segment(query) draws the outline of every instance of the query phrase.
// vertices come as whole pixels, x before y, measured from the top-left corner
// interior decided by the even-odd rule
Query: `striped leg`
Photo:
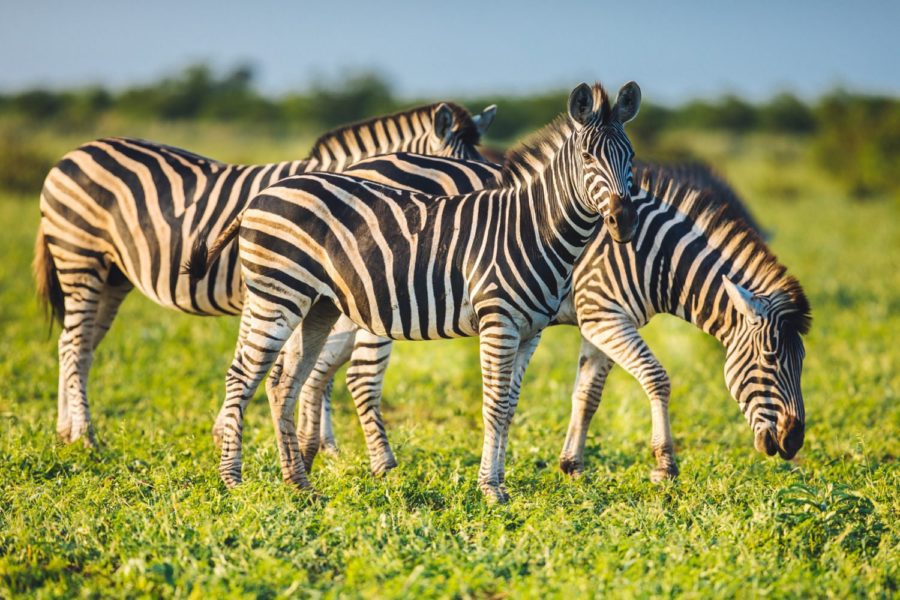
[[[559,461],[560,469],[570,475],[577,476],[582,473],[584,465],[584,451],[587,433],[593,416],[598,408],[609,371],[614,363],[604,354],[586,339],[582,338],[582,342],[578,368],[574,390],[572,396],[572,410],[566,438]]]
[[[639,382],[650,400],[652,426],[651,447],[658,466],[651,471],[650,479],[655,483],[667,479],[675,478],[678,474],[668,412],[668,405],[670,393],[670,382],[666,372],[639,334],[631,321],[618,320],[614,322],[594,322],[582,323],[582,334],[594,344],[612,360],[621,366]]]
[[[301,385],[309,384],[310,376],[332,329],[340,314],[335,306],[328,300],[314,304],[292,336],[288,346],[283,353],[283,369],[274,368],[266,385],[279,451],[283,478],[287,482],[308,489],[307,471],[294,421],[296,403]],[[309,404],[318,405],[324,387],[331,375],[319,379],[319,385],[313,387],[310,392],[315,400]],[[314,433],[318,434],[318,416],[314,415]],[[318,438],[314,445],[318,448]]]
[[[226,374],[226,395],[221,422],[222,441],[219,471],[222,479],[227,487],[233,487],[241,483],[243,414],[250,399],[264,376],[275,361],[280,351],[303,316],[268,305],[249,292],[245,300],[247,304],[243,312],[242,323],[233,361]],[[306,473],[297,483],[303,485]]]
[[[87,382],[93,356],[94,344],[94,329],[104,289],[103,274],[92,268],[76,269],[65,268],[58,271],[60,283],[64,296],[65,313],[62,331],[59,338],[60,389],[59,394],[65,398],[66,414],[58,417],[57,431],[66,441],[71,442],[82,439],[85,446],[92,447],[96,446],[87,397]]]
[[[221,450],[224,437],[224,430],[226,419],[226,404],[223,403],[217,416],[212,431],[212,435],[215,447]],[[249,332],[248,328],[252,318],[249,311],[249,303],[245,302],[242,307],[241,319],[239,327],[238,340],[235,352],[237,352],[244,339],[245,341]],[[279,362],[282,357],[279,355]]]
[[[520,395],[522,382],[529,362],[540,341],[540,333],[530,340],[522,344],[516,357],[515,366],[510,388],[510,400],[505,427],[504,435],[505,441],[501,452],[500,469],[500,482],[502,486],[505,482],[505,462],[509,431],[517,406]]]
[[[356,332],[355,342],[346,376],[347,385],[353,399],[359,420],[363,430],[369,456],[371,472],[376,476],[382,475],[398,465],[388,440],[381,410],[382,388],[392,349],[392,340],[374,335],[367,331],[361,329]]]
[[[310,470],[320,446],[320,431],[322,427],[322,406],[336,370],[349,360],[356,327],[348,318],[344,317],[338,319],[317,356],[313,369],[303,381],[299,397],[300,403],[299,416],[300,420],[299,435],[300,450],[306,470]]]
[[[490,322],[482,322],[480,329],[480,355],[483,383],[483,402],[482,411],[484,430],[483,447],[478,479],[479,487],[490,502],[506,503],[509,498],[500,478],[501,472],[500,464],[505,443],[504,432],[508,416],[510,386],[519,346],[519,338],[517,330],[504,320],[494,320]]]
[[[332,419],[332,395],[334,384],[334,377],[331,377],[326,385],[322,395],[322,417],[320,431],[320,451],[330,454],[335,454],[339,451],[334,434]]]
[[[122,302],[133,287],[128,281],[115,285],[105,285],[101,288],[93,324],[91,328],[91,357],[83,376],[87,379],[94,352],[110,328]],[[72,412],[69,407],[64,371],[61,367],[59,377],[57,433],[63,441],[74,441],[77,437],[72,437]],[[88,410],[84,414],[88,432],[93,430]],[[91,446],[96,440],[89,436],[85,441]],[[62,359],[62,347],[59,353]]]

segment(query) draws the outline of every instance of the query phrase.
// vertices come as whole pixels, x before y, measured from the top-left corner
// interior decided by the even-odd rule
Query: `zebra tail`
[[[35,244],[35,252],[32,267],[36,290],[38,298],[44,308],[51,326],[54,320],[62,326],[65,314],[64,297],[54,262],[49,250],[48,245],[41,226],[39,226]]]
[[[236,236],[240,229],[243,213],[240,213],[222,232],[208,248],[207,244],[209,235],[205,231],[199,235],[193,245],[189,259],[182,268],[182,273],[188,275],[191,282],[195,283],[204,277],[225,248]]]

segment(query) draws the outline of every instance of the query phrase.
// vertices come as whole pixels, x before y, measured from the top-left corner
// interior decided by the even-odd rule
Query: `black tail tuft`
[[[42,230],[39,225],[35,246],[35,254],[32,266],[37,295],[44,306],[51,323],[55,321],[62,326],[65,314],[64,297],[56,270],[55,265]]]
[[[189,259],[182,267],[181,273],[189,276],[191,282],[195,283],[201,279],[207,274],[210,265],[208,259],[209,255],[207,243],[208,234],[204,231],[195,241],[192,248]]]

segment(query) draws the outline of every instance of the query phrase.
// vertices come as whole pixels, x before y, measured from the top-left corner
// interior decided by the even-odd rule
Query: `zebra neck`
[[[310,153],[305,172],[321,171],[326,172],[341,172],[352,164],[364,159],[396,152],[413,152],[426,153],[429,132],[433,129],[430,111],[418,110],[406,114],[386,117],[348,126],[325,134],[316,143]]]
[[[573,159],[572,140],[568,139],[555,154],[544,169],[520,173],[514,186],[516,200],[522,208],[521,213],[533,215],[534,222],[524,225],[535,229],[542,245],[552,248],[561,256],[568,256],[572,259],[568,262],[571,267],[595,235],[600,222],[600,215],[587,210],[584,196],[581,170]]]

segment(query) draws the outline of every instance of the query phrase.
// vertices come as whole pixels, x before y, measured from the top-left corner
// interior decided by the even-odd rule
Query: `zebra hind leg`
[[[93,358],[94,345],[94,333],[104,296],[105,286],[103,274],[93,268],[67,268],[58,270],[60,285],[64,298],[65,314],[58,344],[60,372],[59,406],[61,410],[57,424],[57,432],[66,442],[82,441],[86,447],[96,447],[96,442],[87,397],[87,381]]]
[[[565,473],[572,476],[580,476],[584,467],[584,452],[587,433],[592,419],[599,405],[607,377],[614,362],[587,340],[583,338],[572,401],[571,415],[566,438],[559,460],[560,469]]]
[[[349,359],[356,327],[348,318],[340,319],[329,333],[323,347],[317,354],[313,369],[303,381],[299,397],[300,403],[299,416],[300,420],[299,433],[299,441],[305,467],[310,470],[315,457],[321,446],[321,433],[326,423],[330,430],[330,422],[322,416],[325,400],[330,401],[330,389],[335,371]],[[303,349],[295,348],[293,353],[301,354]]]
[[[346,374],[346,381],[354,402],[359,420],[364,434],[370,461],[371,472],[377,476],[383,475],[398,465],[388,439],[381,410],[382,388],[392,349],[392,341],[359,329],[356,334],[351,361]]]
[[[212,430],[212,436],[215,447],[221,451],[225,433],[225,427],[227,411],[225,402],[222,404],[216,418]],[[244,302],[242,309],[241,318],[239,329],[237,347],[239,348],[248,335],[247,328],[252,320],[252,316],[249,311],[249,302]]]
[[[221,421],[222,442],[219,472],[224,484],[230,488],[242,482],[242,436],[244,412],[255,391],[303,316],[280,308],[274,308],[264,301],[254,302],[255,298],[249,292],[246,301],[248,305],[243,312],[240,334],[232,363],[226,374],[226,394]],[[308,486],[303,472],[301,484]]]
[[[294,414],[299,388],[309,378],[330,331],[340,314],[332,302],[325,300],[316,303],[308,312],[293,335],[290,350],[284,353],[283,370],[271,373],[267,388],[271,413],[276,430],[283,480],[302,488],[310,487],[307,477],[307,469],[294,422]],[[315,439],[305,441],[304,450],[309,451],[311,447],[318,448],[318,434],[321,404],[312,401],[307,418]],[[327,378],[313,391],[317,400],[321,400],[321,393]]]
[[[338,448],[333,430],[332,395],[334,384],[334,377],[332,377],[326,385],[322,395],[322,419],[320,431],[320,451],[329,454],[338,454]]]

